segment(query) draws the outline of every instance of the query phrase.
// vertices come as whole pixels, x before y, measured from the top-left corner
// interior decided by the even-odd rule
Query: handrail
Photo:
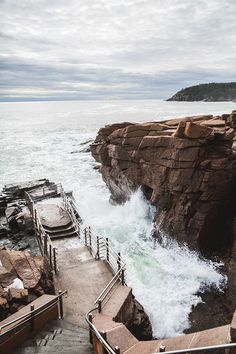
[[[35,230],[36,236],[38,233],[38,238],[41,254],[46,257],[49,258],[49,262],[52,269],[54,268],[55,273],[57,273],[56,251],[56,249],[53,245],[51,239],[45,230],[42,224],[40,217],[39,217],[37,209],[33,200],[29,193],[25,191],[25,198],[31,214]],[[51,259],[54,258],[53,260]]]
[[[67,211],[71,218],[76,232],[80,238],[80,224],[81,218],[80,221],[76,218],[74,206],[73,208],[72,205],[71,201],[67,196],[60,182],[58,185],[57,183],[57,190],[61,197],[66,211]]]
[[[104,339],[100,333],[96,328],[94,324],[89,319],[90,314],[95,311],[99,308],[97,307],[91,310],[87,313],[86,312],[85,318],[87,323],[88,323],[90,330],[92,330],[95,334],[96,336],[102,344],[103,344],[104,348],[108,354],[116,354],[116,353],[106,340]]]
[[[120,275],[121,276],[123,270],[124,272],[125,268],[123,267],[119,270],[118,270],[114,277],[113,277],[107,285],[103,290],[101,293],[94,302],[94,304],[98,303],[98,301],[102,301],[104,300],[106,296],[105,296],[103,300],[103,296],[113,283],[114,281],[116,284],[117,277],[118,279]],[[112,289],[113,285],[111,288]]]
[[[58,302],[58,299],[62,298],[63,295],[67,294],[67,290],[64,290],[64,291],[57,295],[53,295],[55,296],[54,299],[50,300],[48,303],[41,305],[35,309],[31,310],[25,314],[19,317],[0,326],[0,337],[2,334],[1,332],[3,328],[7,327],[12,324],[16,322],[18,322],[22,319],[24,319],[29,316],[32,317],[32,315],[37,315],[39,312],[42,313],[39,311],[42,307],[44,312],[46,310],[52,305]],[[20,323],[16,324],[19,325]],[[6,333],[5,331],[4,333]]]
[[[209,346],[194,348],[189,348],[177,350],[171,351],[162,351],[166,354],[185,354],[205,351],[209,351],[219,349],[225,349],[236,348],[236,343],[230,343],[226,344]],[[154,353],[157,354],[161,352],[159,352]]]
[[[20,327],[20,326],[25,324],[26,323],[30,320],[34,319],[40,315],[41,314],[53,307],[54,305],[58,303],[58,300],[52,302],[47,306],[41,310],[39,312],[37,308],[35,312],[33,317],[29,314],[25,317],[18,323],[13,327],[9,329],[2,333],[0,331],[0,342],[5,335],[10,333],[14,331]],[[32,312],[33,314],[33,309]]]

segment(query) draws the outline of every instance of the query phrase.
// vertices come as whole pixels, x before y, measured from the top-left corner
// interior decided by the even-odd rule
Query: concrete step
[[[89,344],[89,338],[78,337],[74,336],[74,337],[71,336],[70,338],[66,336],[60,335],[62,336],[58,336],[53,339],[46,340],[47,344],[46,342],[47,347],[49,345],[60,345],[66,342],[69,346],[70,344],[71,343],[88,344]]]
[[[59,230],[57,231],[62,230],[71,226],[73,226],[73,224],[71,220],[69,220],[68,223],[64,224],[65,225],[51,226],[43,224],[43,226],[46,232],[49,232],[47,233],[52,232],[57,230]]]
[[[73,231],[67,232],[61,232],[57,234],[49,235],[51,240],[59,239],[64,238],[74,237],[78,237],[78,235],[73,228]]]
[[[104,315],[110,316],[112,319],[116,320],[116,318],[119,313],[121,308],[128,298],[128,297],[132,295],[132,290],[130,287],[119,285],[116,289],[112,294],[107,303],[102,308],[102,312],[100,312]]]
[[[54,337],[54,339],[61,338],[62,338],[63,336],[64,340],[69,340],[73,338],[83,340],[85,341],[88,340],[89,336],[86,332],[86,334],[80,333],[75,333],[77,332],[73,333],[68,333],[63,331],[61,335],[58,335]]]
[[[56,228],[50,230],[46,230],[46,232],[47,232],[49,236],[53,236],[61,233],[64,233],[69,232],[67,233],[74,231],[74,227],[72,222],[71,224],[65,227],[62,227],[61,225],[60,229]]]
[[[73,332],[89,333],[87,329],[80,327],[63,319],[62,320],[58,319],[53,321],[49,323],[50,328],[61,328],[63,330],[69,330]],[[49,327],[45,327],[46,329]]]
[[[138,341],[125,326],[123,324],[119,326],[114,328],[106,333],[108,343],[114,348],[114,347],[118,346],[120,349],[121,353],[125,352],[127,350],[131,347],[138,343]]]
[[[45,347],[32,347],[24,348],[20,351],[14,352],[17,354],[27,354],[42,353],[65,354],[93,354],[94,352],[92,348],[93,347],[83,348],[82,347],[68,348],[66,345],[59,348],[60,349],[56,348],[52,347],[53,348]]]

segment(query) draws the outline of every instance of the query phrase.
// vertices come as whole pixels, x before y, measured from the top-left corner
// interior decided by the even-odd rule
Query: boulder
[[[28,290],[26,289],[21,289],[9,288],[8,293],[8,297],[10,302],[15,302],[23,304],[27,304],[28,302]]]
[[[186,122],[184,133],[184,136],[190,139],[200,139],[207,138],[212,134],[213,130],[210,128],[206,126],[202,126],[202,125],[191,122]]]
[[[12,273],[5,268],[6,267],[0,266],[0,286],[4,288],[5,287],[9,286],[13,281],[16,277],[15,274]]]
[[[0,260],[2,264],[8,271],[16,276],[22,280],[25,289],[38,291],[38,287],[42,288],[46,293],[53,293],[54,289],[52,279],[52,274],[49,266],[47,262],[44,257],[39,256],[35,256],[30,255],[28,251],[15,251],[6,249],[2,249],[0,252]]]

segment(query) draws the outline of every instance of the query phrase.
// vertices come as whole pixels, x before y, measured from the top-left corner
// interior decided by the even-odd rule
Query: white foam
[[[176,242],[168,240],[164,234],[164,245],[157,244],[154,249],[153,242],[150,238],[150,233],[152,226],[153,207],[143,198],[143,194],[139,191],[132,195],[131,199],[122,206],[111,206],[104,197],[99,199],[95,195],[90,209],[82,204],[82,211],[86,213],[86,220],[98,233],[111,239],[117,251],[120,251],[127,264],[127,276],[128,284],[133,287],[134,294],[144,306],[152,322],[154,335],[160,338],[176,336],[183,333],[189,326],[188,316],[192,308],[202,301],[200,296],[196,294],[213,286],[220,291],[226,279],[218,270],[220,264],[200,259],[197,253],[192,252],[186,247],[180,247]]]
[[[85,146],[79,144],[94,138],[99,128],[114,122],[131,121],[148,121],[200,114],[230,112],[236,104],[227,102],[214,103],[210,102],[168,102],[157,100],[117,101],[87,101],[20,103],[7,103],[1,104],[1,127],[0,136],[4,149],[1,153],[1,170],[5,172],[0,175],[0,187],[7,183],[46,177],[57,183],[61,182],[64,188],[73,191],[79,206],[79,211],[85,221],[96,229],[98,234],[104,235],[111,238],[116,249],[121,251],[127,262],[128,273],[128,280],[138,298],[144,305],[152,320],[155,335],[162,336],[170,336],[181,333],[188,325],[188,316],[192,306],[202,300],[194,294],[200,290],[213,285],[219,287],[224,278],[217,272],[214,264],[208,263],[199,259],[197,255],[173,243],[164,247],[158,246],[154,251],[152,243],[149,239],[152,209],[149,204],[144,201],[140,193],[135,194],[130,201],[123,206],[112,206],[108,203],[109,193],[98,171],[93,170],[95,162],[89,153],[81,152],[70,154],[74,151],[83,151]],[[67,247],[75,247],[77,241],[68,241]]]

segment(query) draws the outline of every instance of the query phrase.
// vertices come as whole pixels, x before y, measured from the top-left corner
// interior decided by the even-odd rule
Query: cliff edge
[[[236,306],[236,300],[234,295],[236,290],[236,153],[235,144],[236,111],[220,116],[205,115],[157,122],[139,123],[135,124],[127,122],[105,126],[99,130],[97,137],[91,147],[92,154],[96,161],[100,163],[100,171],[105,182],[109,188],[113,199],[117,202],[125,202],[134,190],[141,187],[147,197],[156,208],[156,222],[163,231],[181,243],[185,243],[191,248],[200,252],[205,255],[216,255],[225,261],[229,280],[227,293],[228,305],[233,311]]]

